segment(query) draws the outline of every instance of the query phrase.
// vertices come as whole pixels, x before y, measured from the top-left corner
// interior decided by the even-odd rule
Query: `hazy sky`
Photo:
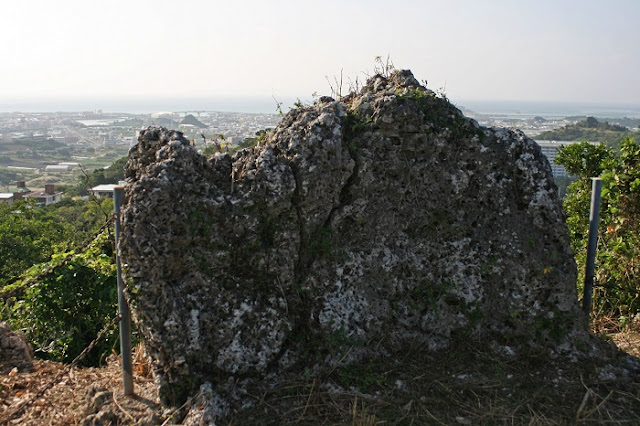
[[[47,98],[62,96],[129,97],[193,97],[290,96],[310,99],[312,93],[327,94],[331,91],[325,77],[339,76],[342,68],[346,87],[349,79],[362,78],[374,68],[374,57],[390,55],[397,68],[410,68],[419,80],[428,80],[431,89],[443,87],[450,99],[572,101],[640,104],[640,0],[326,0],[322,1],[292,0],[275,1],[263,0],[111,0],[107,2],[80,0],[23,0],[1,2],[0,11],[4,19],[0,27],[0,99]]]

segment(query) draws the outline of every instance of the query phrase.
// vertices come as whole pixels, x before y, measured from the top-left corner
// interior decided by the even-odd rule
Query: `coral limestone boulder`
[[[569,237],[549,166],[538,146],[519,131],[481,128],[447,101],[419,84],[407,70],[386,77],[374,76],[360,92],[336,101],[325,97],[313,105],[292,110],[258,147],[230,155],[201,156],[179,132],[149,127],[131,151],[127,167],[126,203],[122,211],[123,229],[120,241],[129,297],[161,383],[163,401],[178,404],[204,384],[213,394],[228,392],[224,405],[236,398],[227,383],[274,380],[292,370],[329,368],[343,352],[338,347],[352,346],[352,358],[417,343],[434,350],[446,347],[455,339],[477,339],[510,344],[509,348],[556,346],[585,331],[575,291],[576,270],[569,246]]]

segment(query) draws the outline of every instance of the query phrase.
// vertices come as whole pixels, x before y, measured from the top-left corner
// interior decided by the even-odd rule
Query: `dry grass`
[[[52,425],[71,425],[80,424],[87,414],[87,405],[86,390],[92,386],[100,386],[112,391],[112,400],[105,403],[112,403],[121,411],[124,418],[137,418],[160,409],[157,396],[157,391],[152,378],[148,371],[148,363],[143,355],[143,348],[138,346],[137,355],[134,359],[134,378],[136,397],[124,397],[120,363],[117,357],[112,355],[107,360],[107,366],[100,368],[77,368],[73,369],[41,397],[30,403],[22,413],[7,418],[22,401],[29,400],[58,376],[66,366],[56,362],[36,360],[31,372],[12,372],[0,377],[0,424],[37,425],[47,424]],[[148,372],[146,374],[139,374],[140,370]]]
[[[626,330],[618,333],[613,334],[609,336],[616,344],[620,349],[636,357],[640,358],[640,332],[632,330]]]
[[[256,400],[256,405],[251,409],[222,420],[220,424],[238,425],[253,424],[278,425],[284,424],[355,425],[466,424],[515,424],[617,423],[640,424],[640,377],[626,381],[603,382],[598,374],[603,363],[597,361],[574,363],[551,362],[534,354],[524,354],[514,357],[498,357],[469,344],[463,344],[446,352],[431,354],[418,348],[409,352],[337,369],[328,376],[314,378],[309,381],[293,382],[268,390]]]
[[[615,318],[601,316],[596,319],[592,325],[592,329],[593,333],[615,342],[620,349],[636,357],[640,357],[640,320],[636,320],[630,324],[623,325]]]
[[[575,363],[551,362],[546,358],[529,353],[513,357],[497,356],[474,344],[462,343],[438,354],[430,353],[418,346],[409,351],[337,368],[324,375],[296,379],[276,387],[266,388],[255,396],[254,407],[218,421],[219,425],[281,425],[285,424],[316,425],[349,425],[360,426],[428,424],[582,424],[593,423],[640,424],[640,376],[626,381],[602,381],[598,374],[601,362],[594,361]],[[154,413],[159,425],[164,419],[142,347],[138,347],[134,360],[136,397],[125,397],[122,393],[122,384],[118,359],[112,355],[106,367],[74,369],[42,397],[29,405],[24,413],[6,424],[35,425],[48,424],[61,425],[80,424],[87,414],[86,389],[96,384],[113,391],[111,403],[119,413],[119,424],[132,424]],[[33,372],[13,373],[0,377],[0,424],[15,405],[34,394],[66,366],[46,361],[36,361]],[[614,341],[631,353],[640,352],[640,333],[628,331],[613,334]]]

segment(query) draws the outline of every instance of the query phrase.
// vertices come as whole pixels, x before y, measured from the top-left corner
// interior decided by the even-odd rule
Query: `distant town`
[[[280,120],[280,115],[275,114],[191,111],[179,112],[161,112],[146,114],[109,113],[97,110],[81,112],[30,113],[0,113],[0,192],[6,201],[10,198],[7,194],[16,192],[23,195],[28,190],[39,193],[52,192],[58,194],[60,189],[76,184],[80,176],[93,170],[107,167],[120,158],[124,157],[136,142],[141,130],[153,125],[179,130],[201,151],[208,145],[223,140],[225,145],[232,147],[250,137],[254,137],[259,130],[275,127]],[[60,197],[56,196],[54,200],[46,203],[59,201]]]
[[[199,111],[178,113],[174,112],[161,112],[149,114],[138,114],[106,113],[99,110],[91,112],[55,113],[0,113],[0,144],[6,145],[12,141],[25,141],[42,142],[47,141],[64,144],[69,152],[75,154],[70,159],[86,160],[87,154],[101,152],[101,148],[116,147],[129,147],[136,142],[139,131],[153,124],[182,131],[189,139],[201,139],[203,134],[208,136],[223,135],[228,143],[236,143],[247,137],[253,137],[257,131],[277,125],[281,117],[276,114],[259,114],[224,112],[209,112]],[[0,156],[19,155],[19,150],[14,151],[1,149]],[[25,163],[17,159],[16,164]]]
[[[8,201],[13,193],[25,194],[30,190],[33,197],[46,204],[60,200],[65,187],[76,184],[80,176],[96,169],[106,168],[120,158],[126,156],[130,147],[136,143],[140,131],[152,125],[180,130],[202,152],[208,144],[223,142],[230,147],[236,146],[247,138],[255,137],[258,131],[277,126],[282,116],[277,114],[199,111],[159,112],[147,114],[113,113],[96,110],[81,112],[30,113],[0,113],[0,187],[1,199]],[[517,127],[534,139],[542,133],[576,123],[586,117],[567,117],[517,116],[506,114],[482,114],[462,108],[464,113],[484,126]],[[552,163],[558,147],[571,141],[538,141],[552,164],[554,176],[566,176],[564,169]],[[104,195],[104,187],[95,193]]]

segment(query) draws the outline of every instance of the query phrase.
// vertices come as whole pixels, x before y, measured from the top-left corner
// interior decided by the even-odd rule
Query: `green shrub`
[[[13,328],[24,332],[34,347],[36,355],[42,358],[65,362],[71,362],[96,337],[102,328],[114,318],[117,313],[117,293],[116,268],[112,256],[112,239],[105,233],[96,238],[85,251],[47,274],[18,297],[9,300],[4,310],[3,315]],[[83,361],[83,365],[97,365],[102,354],[114,347],[117,334],[117,326],[108,333],[107,339],[101,342]],[[28,280],[48,270],[66,257],[69,253],[58,253],[53,256],[50,262],[33,266],[26,274]]]
[[[602,145],[593,145],[585,142],[561,148],[555,163],[564,165],[569,173],[576,175],[578,179],[568,187],[568,191],[564,201],[564,206],[572,241],[571,242],[579,269],[579,289],[583,284],[589,221],[589,210],[591,195],[591,177],[603,177],[602,197],[594,290],[594,312],[598,315],[617,318],[624,324],[640,313],[640,145],[632,139],[628,138],[622,140],[616,150]]]
[[[52,247],[66,238],[65,224],[57,220],[55,216],[49,214],[48,210],[36,207],[34,201],[19,201],[12,204],[0,202],[0,286],[10,279],[19,275],[34,264],[48,261],[53,252]]]

